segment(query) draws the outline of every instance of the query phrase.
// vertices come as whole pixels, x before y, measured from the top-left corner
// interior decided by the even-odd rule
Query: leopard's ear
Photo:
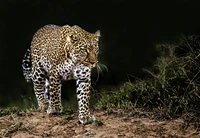
[[[70,31],[70,26],[66,25],[62,27],[61,27],[60,31],[61,29],[61,41],[62,45],[66,45],[65,46],[72,43],[71,41],[71,37],[69,36],[71,36]]]
[[[71,36],[67,35],[65,41],[66,39],[65,44],[66,57],[70,57],[70,54],[73,48],[73,45],[71,41],[72,41],[71,38]]]
[[[66,44],[71,44],[71,38],[68,34],[66,37]]]
[[[97,30],[95,33],[95,35],[99,41],[99,39],[100,35],[101,37],[100,30]]]
[[[67,25],[63,26],[62,26],[60,30],[61,30],[61,36],[62,34],[61,39],[61,45],[64,46],[66,57],[70,57],[70,54],[68,54],[72,51],[73,47],[72,40],[73,42],[71,35],[72,37],[71,32],[71,26]]]

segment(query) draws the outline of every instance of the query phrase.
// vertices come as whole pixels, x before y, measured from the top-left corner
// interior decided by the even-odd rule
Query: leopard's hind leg
[[[38,68],[33,70],[32,75],[33,73],[32,79],[34,87],[33,86],[35,94],[35,95],[37,99],[38,105],[40,110],[45,111],[48,109],[49,104],[48,95],[49,91],[48,88],[50,86],[46,85],[48,84],[48,77],[46,71],[40,66],[38,66]]]

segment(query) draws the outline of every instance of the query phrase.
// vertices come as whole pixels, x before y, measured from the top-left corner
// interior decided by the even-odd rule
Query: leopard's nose
[[[94,58],[90,57],[89,56],[89,61],[92,65],[93,64],[98,61]]]

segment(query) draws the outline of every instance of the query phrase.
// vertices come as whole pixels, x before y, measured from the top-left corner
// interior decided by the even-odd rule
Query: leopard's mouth
[[[97,67],[96,66],[98,62],[99,61],[93,62],[95,63],[91,62],[85,61],[82,63],[91,68]]]

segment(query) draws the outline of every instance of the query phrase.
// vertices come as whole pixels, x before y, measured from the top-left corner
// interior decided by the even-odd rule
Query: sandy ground
[[[94,123],[85,125],[78,124],[77,113],[70,115],[49,116],[45,113],[39,112],[33,112],[25,113],[20,115],[12,114],[0,117],[0,137],[23,138],[47,138],[45,137],[52,138],[88,138],[92,137],[97,138],[180,138],[200,138],[200,130],[196,129],[192,126],[189,125],[186,130],[183,120],[179,119],[168,121],[159,121],[153,120],[146,118],[124,117],[118,117],[113,114],[108,114],[103,111],[94,111],[93,113],[99,121],[98,123]]]

